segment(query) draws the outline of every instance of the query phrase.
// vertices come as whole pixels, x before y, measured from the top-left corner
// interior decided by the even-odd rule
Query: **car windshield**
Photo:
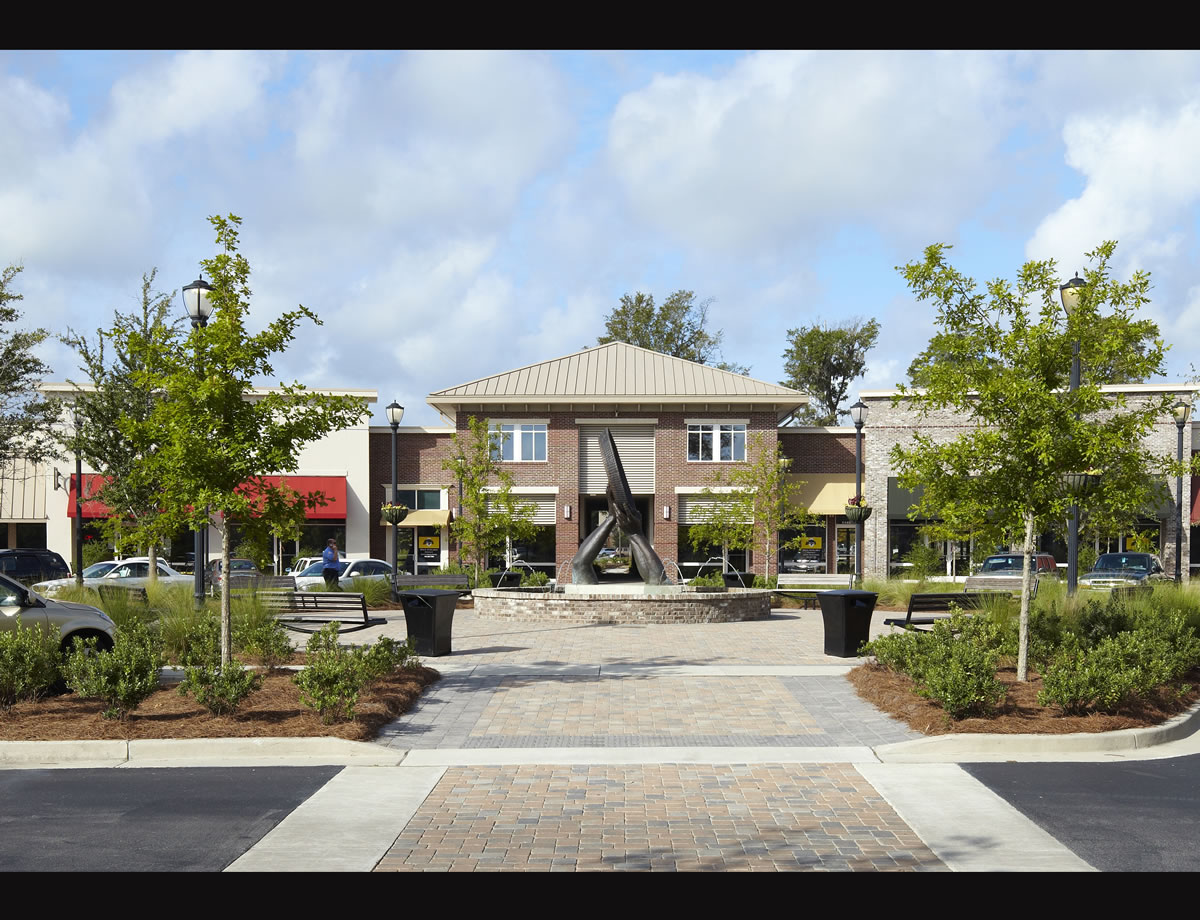
[[[1023,568],[1023,562],[1021,557],[1017,556],[997,556],[986,559],[983,566],[983,571],[1006,570],[1016,568]]]
[[[1097,561],[1094,570],[1099,571],[1125,571],[1148,572],[1150,568],[1150,557],[1144,554],[1102,554]]]
[[[96,563],[86,568],[82,573],[82,577],[87,578],[97,578],[101,577],[114,568],[118,564],[114,562],[103,562]]]
[[[302,577],[315,576],[321,576],[323,571],[324,566],[324,562],[315,562],[298,575]],[[339,560],[338,565],[339,576],[344,573],[349,563],[344,560]]]

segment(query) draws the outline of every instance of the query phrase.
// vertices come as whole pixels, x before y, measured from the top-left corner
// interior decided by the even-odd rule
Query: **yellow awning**
[[[822,515],[844,515],[847,501],[855,495],[855,477],[854,473],[844,474],[789,474],[789,481],[804,481],[795,496],[798,501],[806,506],[810,513]]]
[[[450,513],[448,509],[443,510],[433,509],[412,510],[408,515],[398,526],[408,528],[422,526],[429,526],[444,527],[448,524]],[[391,525],[381,519],[381,524],[390,527]]]

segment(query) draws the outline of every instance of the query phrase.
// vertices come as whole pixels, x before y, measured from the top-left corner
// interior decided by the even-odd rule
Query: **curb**
[[[1187,738],[1200,729],[1200,701],[1161,725],[1097,733],[1076,733],[1059,735],[966,733],[935,736],[877,746],[874,750],[881,762],[890,763],[922,762],[966,759],[994,760],[1011,759],[1013,755],[1098,754],[1142,750]]]
[[[310,738],[161,739],[73,741],[16,741],[0,743],[0,767],[38,768],[43,767],[127,766],[132,767],[165,766],[187,767],[210,766],[292,765],[395,766],[402,760],[405,752],[390,750],[369,742],[358,742],[326,737]]]

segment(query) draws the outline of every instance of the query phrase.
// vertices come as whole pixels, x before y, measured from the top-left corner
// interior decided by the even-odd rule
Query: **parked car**
[[[233,576],[258,576],[262,574],[253,560],[242,558],[230,558],[230,570]],[[208,562],[205,573],[205,584],[214,588],[221,583],[221,559],[215,559]]]
[[[0,573],[25,584],[69,576],[71,571],[64,559],[57,553],[49,550],[37,548],[0,549]]]
[[[1010,575],[1019,576],[1023,574],[1024,558],[1021,553],[995,554],[986,558],[976,574],[980,575],[997,576]],[[1032,560],[1032,567],[1035,575],[1058,575],[1058,565],[1053,555],[1046,553],[1034,553]]]
[[[386,580],[391,578],[393,568],[386,561],[375,559],[363,559],[351,560],[341,559],[339,563],[339,582],[344,583],[356,578],[364,578],[374,580]],[[318,561],[296,575],[296,585],[298,590],[309,590],[315,587],[324,587],[323,562]]]
[[[322,563],[322,557],[318,556],[312,556],[308,557],[299,557],[295,559],[286,574],[293,575],[298,575],[315,563]]]
[[[1110,591],[1116,587],[1126,587],[1171,580],[1164,570],[1160,560],[1154,554],[1128,552],[1124,553],[1105,553],[1098,558],[1092,570],[1079,578],[1079,587],[1094,590]]]
[[[107,585],[130,587],[145,587],[149,582],[149,557],[134,557],[122,560],[112,560],[94,565],[84,572],[84,587],[101,588]],[[158,583],[167,585],[193,584],[192,576],[181,574],[159,558],[157,562]],[[75,579],[68,577],[34,584],[34,589],[45,596],[53,596],[62,590],[75,586]],[[107,567],[101,575],[89,575],[89,572]]]
[[[112,649],[115,626],[113,622],[103,611],[89,605],[50,599],[6,576],[0,574],[0,630],[14,630],[19,623],[27,627],[37,624],[47,625],[58,629],[64,650],[69,649],[74,638],[97,638],[97,647],[103,650]]]

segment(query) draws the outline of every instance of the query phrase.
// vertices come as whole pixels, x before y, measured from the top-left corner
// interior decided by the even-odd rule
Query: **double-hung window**
[[[492,451],[493,460],[509,462],[522,462],[543,461],[547,460],[547,425],[543,423],[499,422],[491,425]]]
[[[746,425],[738,423],[705,423],[688,423],[687,449],[689,461],[741,462],[745,460]]]

